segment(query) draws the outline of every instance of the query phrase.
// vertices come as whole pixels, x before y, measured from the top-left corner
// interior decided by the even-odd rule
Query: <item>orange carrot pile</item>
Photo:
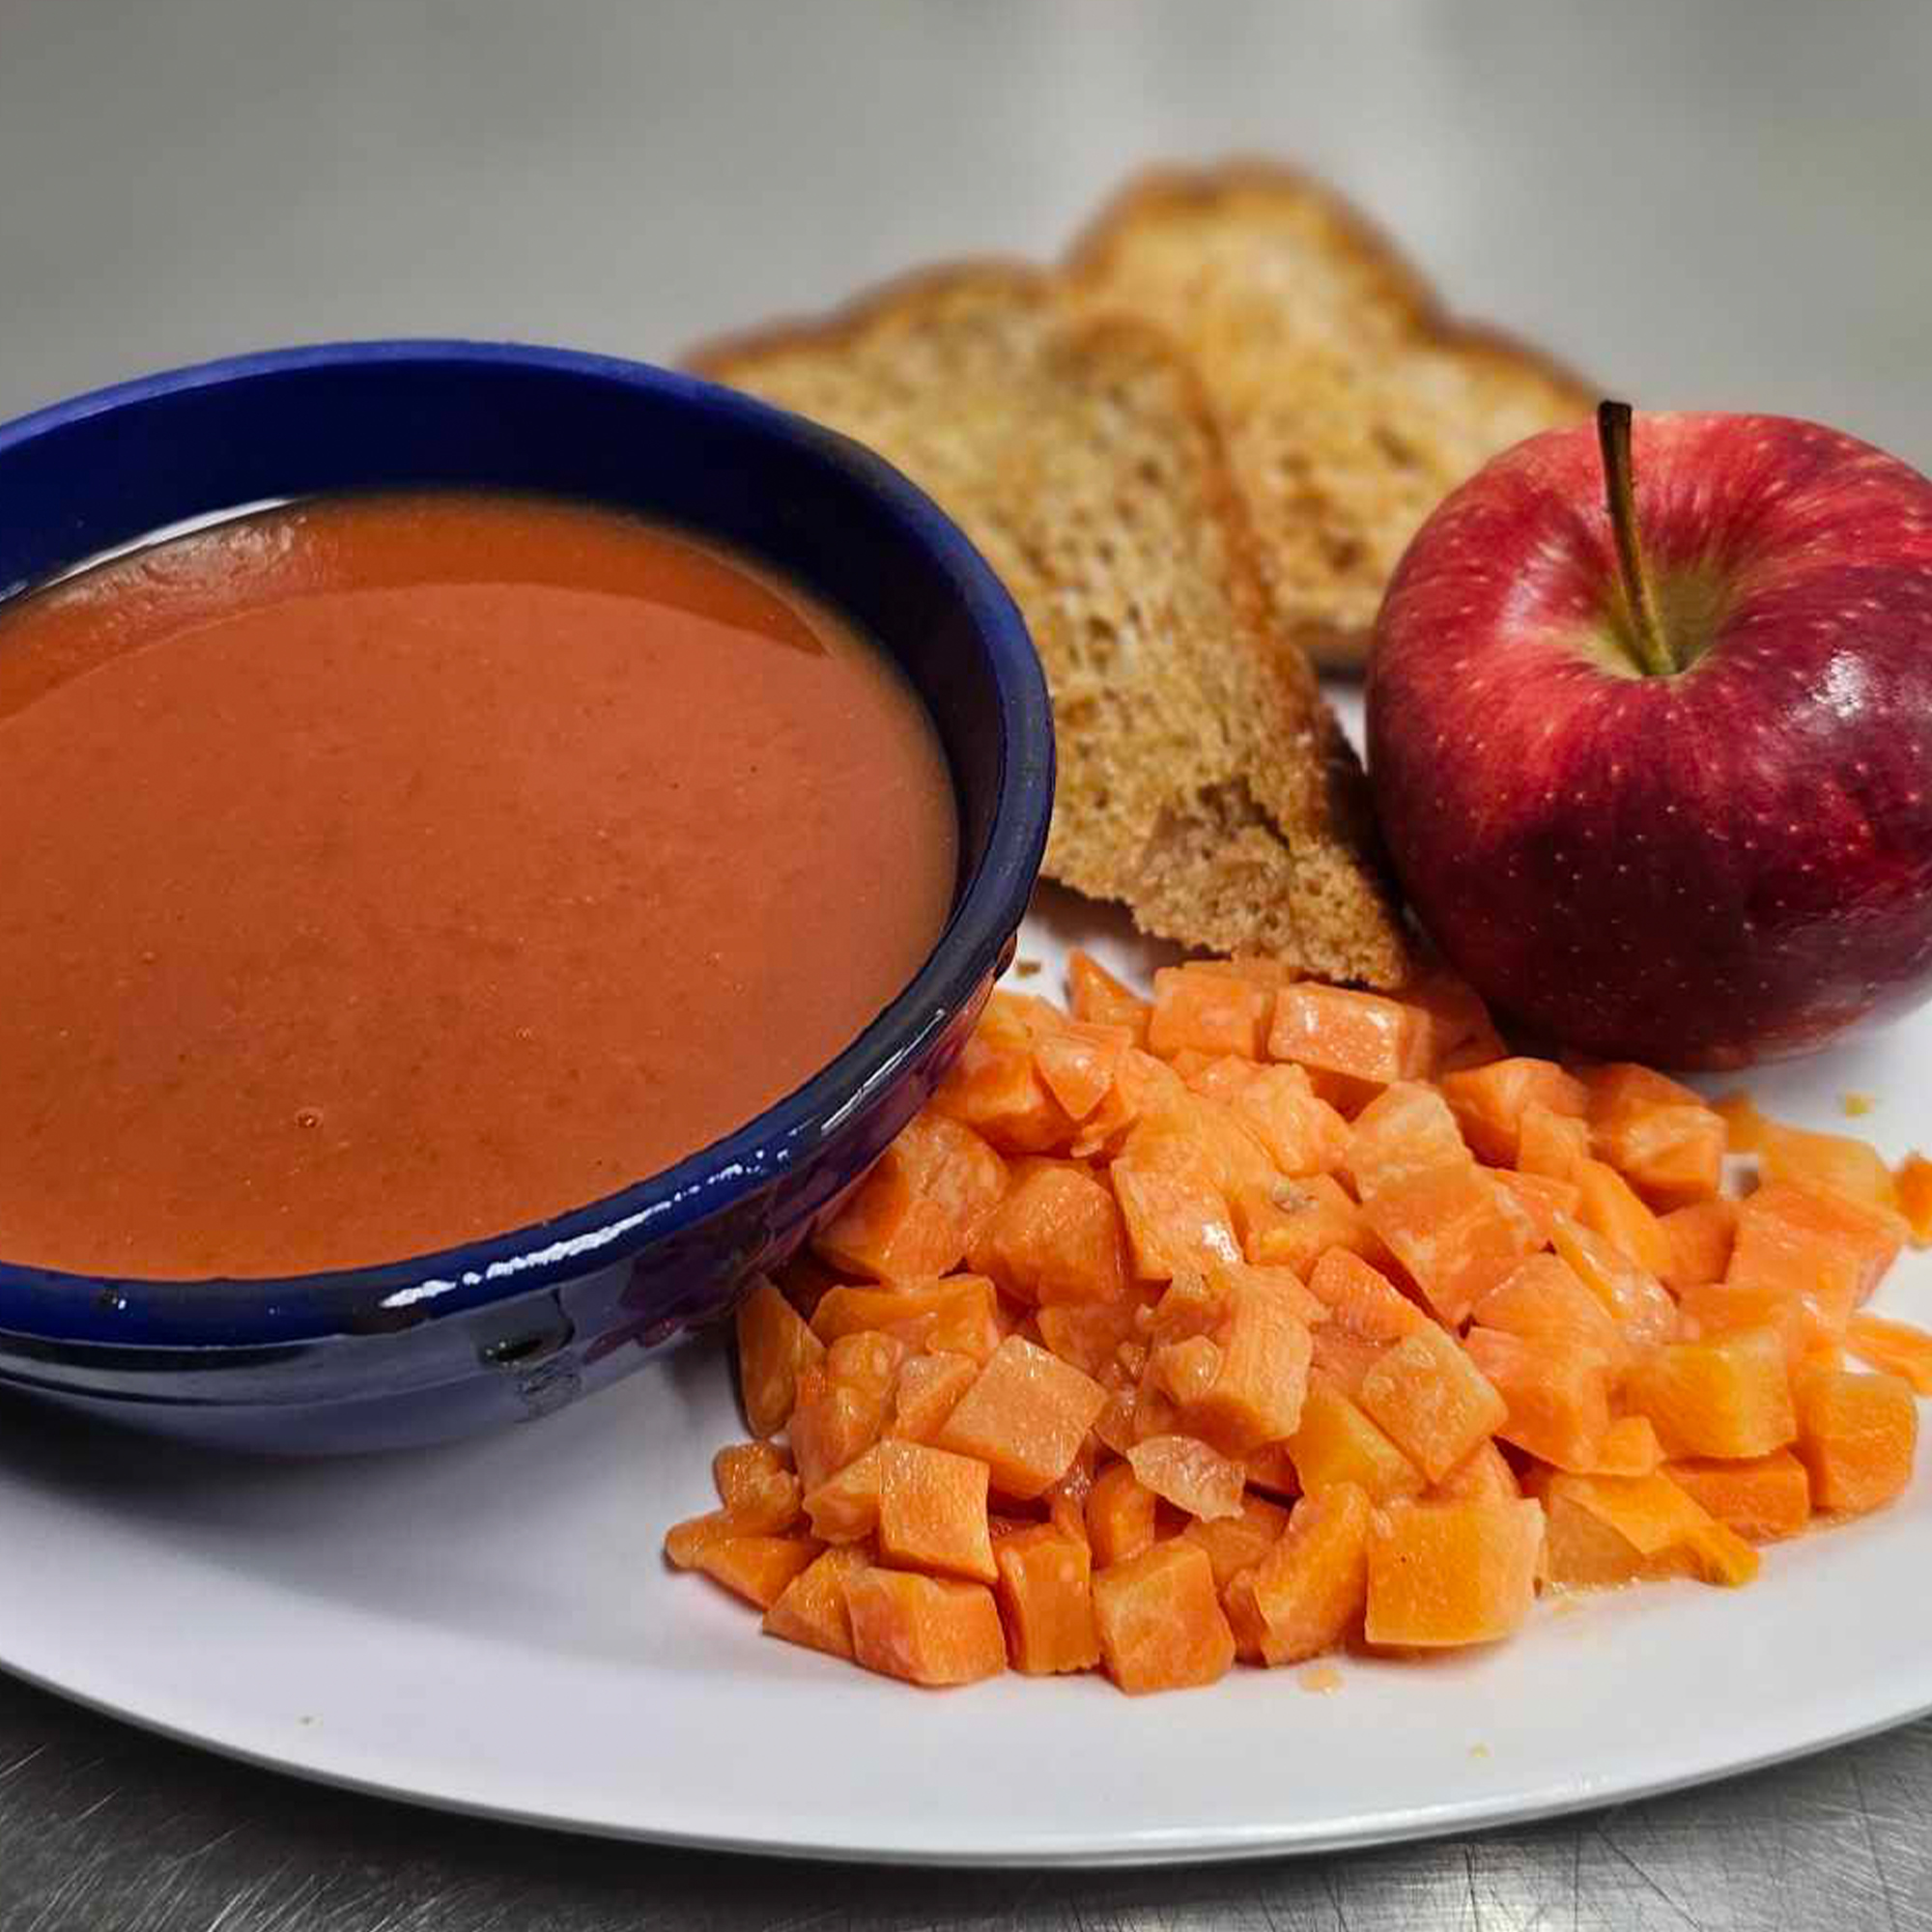
[[[1396,1652],[1495,1641],[1521,1627],[1539,1590],[1677,1577],[1739,1585],[1757,1573],[1756,1544],[1890,1501],[1908,1484],[1917,1437],[1916,1393],[1932,1393],[1932,1335],[1860,1312],[1905,1239],[1932,1236],[1932,1168],[1915,1156],[1895,1175],[1861,1141],[1786,1127],[1633,1065],[1572,1066],[1509,1055],[1467,988],[1439,977],[1396,999],[1295,980],[1266,961],[1197,962],[1160,972],[1149,1002],[1075,954],[1068,1014],[1039,998],[998,992],[942,1088],[800,1259],[750,1295],[737,1318],[741,1391],[753,1440],[718,1454],[719,1510],[674,1526],[666,1552],[760,1606],[768,1633],[922,1685],[1100,1668],[1133,1693],[1212,1682],[1235,1662],[1293,1663],[1353,1641]],[[1741,1201],[1720,1192],[1726,1150],[1756,1154],[1760,1182]]]

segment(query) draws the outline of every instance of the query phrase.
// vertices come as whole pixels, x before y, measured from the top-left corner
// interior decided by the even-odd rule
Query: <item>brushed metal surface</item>
[[[1705,4],[1402,0],[1199,6],[1165,0],[930,0],[919,5],[410,0],[0,0],[0,414],[143,369],[275,342],[411,331],[525,337],[662,358],[697,335],[834,298],[863,279],[969,249],[1053,250],[1124,169],[1149,156],[1278,150],[1326,171],[1400,234],[1456,304],[1535,338],[1644,404],[1770,408],[1828,418],[1932,466],[1932,12],[1918,0],[1705,0]],[[327,1792],[155,1739],[0,1677],[0,1929],[17,1932],[604,1932],[617,1928],[1067,1927],[1067,1932],[1670,1928],[1917,1928],[1932,1920],[1932,1722],[1713,1788],[1572,1820],[1334,1860],[1138,1873],[947,1873],[815,1868],[571,1840]],[[505,1747],[515,1747],[516,1686],[503,1686]]]

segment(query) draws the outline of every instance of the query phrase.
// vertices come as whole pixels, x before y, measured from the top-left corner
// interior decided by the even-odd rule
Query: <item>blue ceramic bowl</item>
[[[725,1314],[750,1272],[786,1257],[843,1195],[928,1094],[961,1042],[1022,918],[1043,850],[1053,791],[1053,740],[1045,685],[1018,611],[987,566],[937,508],[892,469],[848,441],[713,384],[633,363],[561,351],[452,342],[389,342],[272,352],[149,378],[63,403],[0,429],[0,596],[169,524],[268,498],[378,486],[491,486],[558,493],[625,506],[739,546],[800,580],[885,645],[923,694],[951,761],[963,834],[961,873],[950,923],[917,978],[836,1062],[741,1129],[667,1171],[571,1213],[455,1249],[357,1270],[250,1282],[90,1279],[0,1264],[0,1385],[76,1409],[218,1444],[307,1453],[414,1444],[548,1413],[639,1366],[653,1350]]]

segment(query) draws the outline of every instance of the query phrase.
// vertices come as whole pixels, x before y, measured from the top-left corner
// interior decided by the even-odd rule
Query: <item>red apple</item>
[[[1800,1052],[1923,999],[1932,970],[1932,481],[1868,444],[1814,423],[1763,415],[1643,414],[1605,403],[1596,424],[1539,435],[1499,457],[1445,500],[1417,535],[1393,578],[1380,612],[1367,693],[1369,758],[1378,812],[1400,877],[1422,923],[1450,959],[1505,1017],[1585,1054],[1714,1068]]]

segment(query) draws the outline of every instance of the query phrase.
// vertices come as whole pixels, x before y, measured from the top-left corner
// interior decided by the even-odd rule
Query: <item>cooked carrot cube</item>
[[[1128,1295],[1107,1305],[1045,1305],[1035,1314],[1043,1344],[1058,1357],[1095,1378],[1115,1356],[1120,1345],[1137,1334],[1136,1316],[1143,1305],[1136,1295]]]
[[[1533,1605],[1544,1532],[1544,1513],[1537,1501],[1404,1502],[1374,1514],[1368,1542],[1365,1634],[1372,1644],[1406,1647],[1442,1647],[1494,1641],[1512,1634],[1526,1619]]]
[[[1805,1467],[1789,1449],[1779,1449],[1760,1458],[1741,1460],[1683,1460],[1667,1464],[1664,1473],[1713,1517],[1748,1542],[1759,1543],[1792,1537],[1806,1528],[1810,1514],[1809,1483]]]
[[[738,1307],[736,1318],[740,1392],[749,1427],[756,1436],[769,1436],[785,1427],[795,1406],[799,1375],[822,1361],[825,1348],[769,1279],[763,1279]]]
[[[1508,1462],[1492,1439],[1483,1441],[1428,1492],[1432,1500],[1515,1500],[1523,1493]]]
[[[1086,1501],[1086,1532],[1097,1566],[1104,1567],[1127,1560],[1152,1546],[1156,1533],[1156,1496],[1138,1480],[1130,1463],[1122,1460],[1099,1472]]]
[[[1040,1161],[1017,1163],[1009,1193],[987,1220],[970,1251],[974,1265],[993,1275],[1007,1293],[1030,1303],[1065,1304],[1117,1301],[1125,1293],[1128,1279],[1125,1235],[1113,1192],[1093,1175],[1070,1163]]]
[[[1436,1089],[1415,1082],[1402,1082],[1388,1088],[1355,1116],[1343,1166],[1364,1202],[1382,1189],[1447,1167],[1470,1165],[1473,1161],[1451,1108]]]
[[[980,1364],[970,1356],[949,1350],[911,1357],[902,1365],[895,1391],[893,1414],[882,1433],[885,1437],[928,1443],[934,1440],[954,1406],[979,1375]]]
[[[1508,1412],[1494,1432],[1505,1440],[1559,1468],[1587,1471],[1597,1465],[1609,1426],[1609,1373],[1603,1356],[1585,1347],[1480,1327],[1471,1330],[1463,1344],[1469,1360],[1500,1396]]]
[[[1435,1314],[1446,1323],[1461,1324],[1481,1295],[1500,1281],[1534,1249],[1534,1238],[1501,1205],[1497,1186],[1490,1175],[1467,1162],[1440,1168],[1377,1188],[1364,1205],[1367,1219],[1420,1288]]]
[[[1094,1612],[1091,1553],[1084,1539],[1065,1536],[1049,1523],[1033,1526],[1002,1539],[995,1551],[998,1574],[997,1594],[1008,1634],[1011,1665],[1025,1674],[1043,1675],[1090,1669],[1099,1662],[1099,1646]]]
[[[853,1195],[813,1240],[817,1253],[836,1266],[879,1280],[923,1279],[943,1275],[958,1264],[980,1222],[996,1207],[1006,1188],[1006,1167],[997,1151],[970,1126],[928,1107],[904,1127]]]
[[[894,1564],[992,1581],[996,1577],[987,1524],[988,1471],[984,1463],[923,1444],[886,1439],[877,1446],[879,1461],[877,1533],[881,1557]]]
[[[1555,1252],[1613,1317],[1630,1345],[1641,1347],[1669,1340],[1675,1335],[1678,1323],[1677,1305],[1659,1280],[1602,1235],[1567,1217],[1559,1217],[1552,1238]]]
[[[1224,1584],[1228,1616],[1241,1653],[1271,1665],[1296,1662],[1335,1647],[1360,1626],[1367,1596],[1367,1553],[1372,1513],[1369,1497],[1356,1486],[1342,1484],[1298,1501],[1284,1531],[1255,1564]]]
[[[1068,956],[1067,977],[1069,1007],[1074,1017],[1080,1021],[1126,1028],[1133,1036],[1135,1045],[1144,1045],[1151,1011],[1151,1004],[1138,996],[1085,952],[1077,951]]]
[[[1591,1123],[1612,1122],[1624,1116],[1672,1104],[1705,1105],[1698,1092],[1648,1066],[1630,1062],[1614,1062],[1579,1067],[1577,1072],[1587,1092]]]
[[[1620,1582],[1636,1576],[1697,1575],[1709,1582],[1734,1586],[1750,1581],[1759,1568],[1756,1553],[1661,1470],[1638,1478],[1555,1473],[1538,1485],[1550,1512],[1553,1528],[1561,1502],[1573,1505],[1613,1532],[1634,1554],[1633,1565],[1620,1575],[1603,1559],[1608,1554],[1602,1540],[1575,1552],[1578,1564],[1586,1557],[1609,1574],[1582,1575],[1569,1565],[1567,1548],[1551,1548],[1550,1580],[1578,1583]]]
[[[1379,995],[1304,981],[1284,987],[1278,995],[1266,1047],[1270,1057],[1382,1084],[1416,1078],[1431,1071],[1437,1032],[1428,1011]]]
[[[1540,1254],[1529,1257],[1478,1301],[1473,1312],[1478,1324],[1529,1339],[1572,1347],[1598,1354],[1611,1369],[1620,1370],[1629,1359],[1631,1346],[1613,1314],[1568,1264],[1556,1255]]]
[[[993,1594],[983,1583],[931,1577],[912,1573],[867,1568],[846,1577],[844,1587],[855,1661],[867,1669],[919,1685],[945,1686],[973,1682],[1001,1673],[1008,1665],[1005,1634]]]
[[[1007,1338],[949,1417],[938,1437],[939,1446],[987,1463],[994,1486],[1008,1495],[1023,1498],[1040,1495],[1065,1473],[1107,1399],[1099,1383],[1047,1351],[1014,1336]]]
[[[1747,1094],[1736,1091],[1710,1103],[1725,1123],[1728,1151],[1742,1154],[1758,1152],[1761,1148],[1765,1129],[1770,1123]]]
[[[1239,1456],[1266,1442],[1285,1438],[1298,1426],[1311,1352],[1310,1330],[1297,1306],[1299,1284],[1293,1296],[1268,1284],[1262,1270],[1245,1270],[1234,1280],[1230,1318],[1216,1335],[1218,1357],[1210,1382],[1196,1397],[1183,1400],[1189,1427],[1231,1455]]]
[[[1861,1313],[1853,1316],[1847,1326],[1845,1342],[1849,1350],[1874,1369],[1902,1377],[1918,1396],[1932,1395],[1932,1335],[1911,1324]]]
[[[696,1568],[761,1609],[769,1610],[789,1585],[819,1554],[823,1546],[810,1538],[751,1534],[722,1538],[709,1543],[699,1551]]]
[[[1158,1343],[1151,1350],[1146,1373],[1178,1408],[1184,1408],[1204,1398],[1220,1374],[1224,1358],[1221,1347],[1208,1335],[1192,1335],[1177,1341]]]
[[[1125,1027],[1094,1025],[1075,1020],[1035,1041],[1033,1051],[1035,1069],[1050,1094],[1070,1121],[1083,1122],[1093,1117],[1114,1089],[1125,1049],[1136,1042],[1133,1033]]]
[[[1502,1169],[1490,1170],[1490,1177],[1502,1192],[1501,1204],[1507,1211],[1513,1205],[1527,1221],[1525,1236],[1539,1250],[1549,1245],[1558,1217],[1575,1217],[1581,1203],[1581,1188],[1575,1182]]]
[[[1726,1137],[1726,1122],[1695,1092],[1642,1067],[1620,1065],[1593,1069],[1587,1077],[1593,1144],[1598,1156],[1619,1171],[1647,1201],[1659,1208],[1676,1208],[1718,1194]]]
[[[1626,1379],[1625,1395],[1633,1409],[1651,1418],[1667,1457],[1761,1457],[1793,1440],[1797,1428],[1784,1345],[1774,1329],[1760,1327],[1692,1342],[1665,1345],[1634,1366]]]
[[[1138,1169],[1124,1153],[1108,1170],[1127,1234],[1135,1275],[1146,1280],[1165,1280],[1180,1269],[1195,1269],[1242,1259],[1225,1198],[1211,1183],[1164,1172]]]
[[[1620,1529],[1553,1483],[1543,1494],[1546,1516],[1545,1574],[1548,1584],[1564,1589],[1615,1588],[1632,1582],[1697,1577],[1701,1573],[1700,1560],[1689,1543],[1678,1543],[1645,1555]]]
[[[1235,1054],[1249,1060],[1260,1059],[1274,1000],[1268,990],[1251,980],[1185,966],[1156,970],[1154,977],[1154,1004],[1148,1036],[1149,1049],[1166,1059],[1188,1047],[1211,1055]]]
[[[1684,1206],[1661,1216],[1661,1222],[1669,1249],[1669,1263],[1661,1274],[1665,1285],[1678,1293],[1695,1285],[1722,1281],[1728,1267],[1737,1228],[1738,1203],[1727,1198],[1719,1197]]]
[[[1093,1581],[1094,1605],[1104,1668],[1120,1689],[1132,1694],[1206,1684],[1221,1678],[1235,1659],[1235,1642],[1215,1591],[1212,1569],[1205,1550],[1178,1538],[1098,1571]]]
[[[769,1634],[849,1661],[853,1655],[850,1621],[845,1601],[845,1581],[868,1566],[871,1557],[862,1545],[829,1547],[793,1578],[768,1609],[761,1628]]]
[[[1725,1280],[1801,1294],[1822,1332],[1840,1336],[1851,1314],[1866,1300],[1895,1257],[1902,1238],[1902,1224],[1896,1217],[1869,1209],[1848,1200],[1786,1182],[1769,1182],[1741,1203],[1734,1249]]]
[[[1153,1493],[1196,1518],[1208,1520],[1238,1515],[1246,1478],[1244,1464],[1220,1454],[1195,1437],[1179,1435],[1154,1435],[1135,1443],[1126,1457],[1137,1480]]]
[[[823,1544],[853,1544],[872,1536],[878,1527],[882,1481],[882,1444],[875,1442],[860,1455],[804,1493],[803,1506],[813,1536]]]
[[[713,1460],[714,1483],[724,1506],[748,1534],[779,1534],[791,1528],[799,1517],[803,1486],[778,1451],[765,1441],[728,1445],[718,1452]]]
[[[1484,1065],[1443,1075],[1439,1086],[1460,1125],[1464,1140],[1482,1160],[1496,1166],[1514,1167],[1520,1159],[1521,1120],[1525,1109],[1534,1105],[1558,1116],[1581,1118],[1587,1109],[1588,1092],[1582,1083],[1550,1061],[1520,1057],[1497,1060]]]
[[[1786,1181],[1841,1197],[1888,1216],[1899,1213],[1897,1187],[1890,1170],[1870,1144],[1854,1137],[1807,1131],[1773,1122],[1765,1127],[1759,1153],[1761,1179],[1767,1183]]]
[[[1361,1386],[1370,1371],[1393,1344],[1356,1334],[1331,1321],[1311,1330],[1311,1371],[1319,1370],[1332,1385],[1358,1402]]]
[[[1795,1366],[1814,1345],[1826,1338],[1802,1299],[1785,1290],[1744,1283],[1716,1282],[1685,1287],[1680,1295],[1680,1330],[1685,1339],[1708,1339],[1749,1329],[1768,1328],[1778,1336],[1788,1363]]]
[[[1525,1174],[1573,1182],[1577,1168],[1592,1155],[1588,1122],[1556,1112],[1536,1102],[1525,1107],[1519,1124],[1518,1169]]]
[[[1932,1163],[1915,1150],[1899,1164],[1894,1177],[1899,1210],[1908,1223],[1910,1237],[1915,1247],[1923,1247],[1932,1242]]]
[[[1580,1164],[1575,1179],[1581,1192],[1576,1219],[1614,1245],[1627,1259],[1652,1275],[1661,1276],[1671,1263],[1671,1247],[1657,1217],[1617,1171],[1602,1161],[1593,1159]]]
[[[1797,1453],[1808,1471],[1813,1507],[1835,1513],[1862,1513],[1879,1507],[1900,1494],[1911,1478],[1917,1439],[1917,1412],[1910,1384],[1897,1376],[1804,1368],[1796,1376]]]
[[[842,1337],[829,1348],[824,1364],[803,1373],[788,1433],[794,1463],[807,1493],[852,1462],[878,1438],[888,1414],[898,1369],[906,1350],[892,1337],[868,1332]]]
[[[1430,1317],[1404,1293],[1383,1273],[1348,1249],[1335,1248],[1323,1254],[1308,1276],[1308,1288],[1326,1308],[1330,1323],[1358,1337],[1383,1343],[1398,1341],[1432,1324]]]
[[[1286,1063],[1258,1065],[1232,1057],[1208,1065],[1191,1083],[1197,1093],[1227,1107],[1258,1140],[1281,1174],[1293,1178],[1333,1171],[1346,1155],[1352,1128],[1336,1108],[1316,1094],[1305,1069]]]
[[[934,1094],[925,1111],[975,1131],[1000,1152],[1013,1154],[1048,1151],[1065,1145],[1073,1135],[1074,1125],[1041,1077],[1033,1058],[1037,1036],[1053,1029],[1001,1021],[983,1018]],[[940,1272],[951,1262],[912,1272]]]
[[[712,1544],[729,1536],[746,1534],[743,1525],[734,1519],[728,1510],[721,1509],[673,1523],[666,1534],[663,1546],[666,1558],[677,1569],[688,1570],[696,1567],[704,1549]]]
[[[956,1275],[924,1282],[902,1281],[876,1287],[840,1286],[823,1295],[811,1321],[812,1332],[829,1345],[846,1337],[877,1332],[890,1335],[910,1350],[937,1347],[985,1359],[1001,1338],[997,1318],[997,1293],[993,1283],[981,1275]]]
[[[1182,1086],[1135,1124],[1119,1156],[1142,1171],[1151,1169],[1205,1182],[1227,1200],[1246,1186],[1278,1186],[1282,1179],[1258,1130],[1223,1103]]]
[[[1233,1201],[1243,1253],[1250,1264],[1286,1267],[1305,1281],[1321,1255],[1340,1246],[1380,1267],[1393,1266],[1393,1257],[1361,1209],[1331,1175],[1317,1175],[1283,1183],[1261,1194],[1243,1192]]]
[[[1508,1410],[1502,1397],[1450,1334],[1433,1325],[1389,1348],[1363,1379],[1358,1404],[1432,1482],[1437,1481],[1505,1422]]]
[[[1419,1493],[1426,1484],[1422,1472],[1359,1406],[1321,1375],[1310,1376],[1300,1425],[1287,1444],[1303,1491],[1311,1494],[1338,1483],[1354,1483],[1376,1502]]]
[[[1663,1462],[1662,1446],[1648,1416],[1625,1414],[1612,1422],[1602,1439],[1594,1466],[1583,1473],[1596,1475],[1645,1476],[1657,1470]]]
[[[1282,1505],[1252,1494],[1242,1498],[1236,1515],[1216,1519],[1195,1519],[1181,1533],[1182,1539],[1198,1544],[1208,1555],[1217,1592],[1225,1592],[1233,1577],[1261,1561],[1279,1540],[1290,1520],[1290,1511]]]

